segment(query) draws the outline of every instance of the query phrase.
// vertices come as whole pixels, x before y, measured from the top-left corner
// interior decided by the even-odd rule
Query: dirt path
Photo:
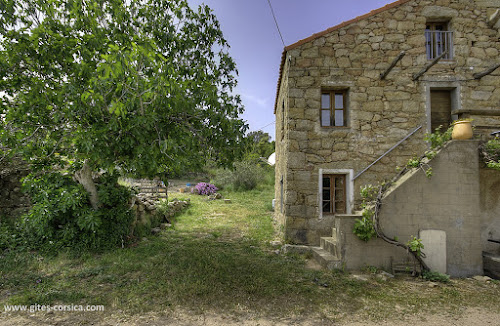
[[[397,320],[385,321],[375,321],[361,320],[355,316],[350,316],[340,321],[331,321],[305,317],[305,318],[298,317],[274,319],[249,315],[238,315],[238,316],[218,314],[193,315],[187,312],[177,312],[164,315],[155,313],[149,313],[138,316],[129,316],[108,314],[56,313],[47,314],[39,313],[30,314],[24,313],[0,314],[0,326],[19,326],[52,325],[56,326],[77,325],[100,325],[104,326],[119,325],[129,326],[136,325],[144,326],[165,325],[199,326],[203,325],[212,326],[220,325],[257,326],[273,326],[298,325],[311,326],[315,325],[356,326],[373,326],[377,325],[388,326],[416,326],[427,325],[431,326],[452,325],[460,326],[464,325],[471,326],[495,326],[500,325],[500,313],[491,313],[485,310],[476,308],[466,308],[458,316],[448,315],[431,315],[424,312],[420,314],[411,316],[400,316]]]

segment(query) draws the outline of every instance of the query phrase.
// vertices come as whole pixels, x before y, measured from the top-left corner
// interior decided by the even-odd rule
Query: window
[[[321,102],[320,119],[322,127],[343,127],[347,125],[347,103],[346,99],[347,91],[345,90],[339,90],[335,91],[322,91],[321,98]]]
[[[448,24],[445,22],[440,22],[438,23],[427,23],[426,26],[425,36],[426,38],[426,47],[427,59],[430,60],[434,59],[439,56],[445,51],[448,53],[441,59],[448,60],[453,59],[453,32],[448,30]]]
[[[336,174],[334,175],[323,175],[322,182],[322,212],[325,213],[336,214],[334,213],[345,214],[346,212],[346,174]]]

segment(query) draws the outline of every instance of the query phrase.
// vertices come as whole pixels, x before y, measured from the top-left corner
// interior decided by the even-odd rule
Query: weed
[[[450,276],[446,274],[444,274],[434,271],[423,271],[422,275],[423,279],[431,281],[445,283],[449,283],[450,281]]]

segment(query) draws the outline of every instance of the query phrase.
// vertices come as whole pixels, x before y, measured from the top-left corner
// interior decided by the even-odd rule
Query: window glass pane
[[[343,188],[344,181],[344,177],[343,176],[339,176],[335,178],[335,186],[337,187],[341,187]]]
[[[324,126],[329,126],[331,125],[330,120],[330,111],[328,110],[322,110],[321,113],[321,125]]]
[[[342,110],[335,110],[335,126],[344,126],[344,111]]]
[[[327,178],[323,178],[323,187],[329,188],[330,186],[330,177],[325,177]]]
[[[321,99],[321,107],[322,109],[326,109],[330,108],[330,94],[328,93],[324,94],[322,94]]]
[[[336,93],[335,96],[335,108],[344,108],[343,101],[343,93]]]
[[[343,188],[339,188],[335,189],[335,199],[338,200],[343,200],[344,196],[344,192]]]
[[[330,212],[331,210],[330,211],[331,206],[329,201],[324,201],[323,204],[323,212]]]
[[[330,190],[328,189],[323,189],[322,198],[324,200],[330,200]]]

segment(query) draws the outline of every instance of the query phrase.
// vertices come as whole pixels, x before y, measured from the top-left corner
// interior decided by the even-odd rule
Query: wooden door
[[[431,130],[433,133],[437,127],[442,126],[441,131],[445,131],[449,126],[451,122],[451,90],[431,90]]]

